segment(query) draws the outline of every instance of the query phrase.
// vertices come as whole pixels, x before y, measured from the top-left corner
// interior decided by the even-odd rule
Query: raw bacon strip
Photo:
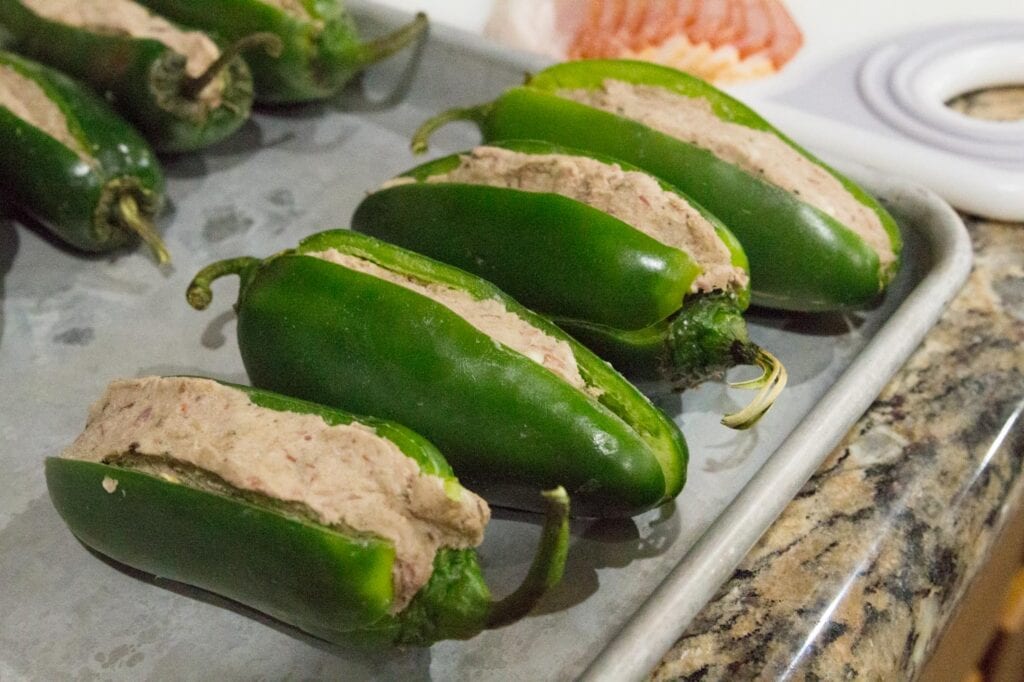
[[[677,23],[675,28],[682,34],[686,35],[697,20],[700,13],[703,0],[677,0]]]
[[[693,13],[694,0],[664,0],[653,3],[658,7],[658,11],[648,21],[643,40],[640,44],[639,49],[659,45],[676,35],[683,33],[689,18]]]
[[[583,29],[578,33],[570,51],[570,56],[586,58],[618,56],[629,50],[635,49],[634,45],[650,3],[646,0],[591,0],[589,6],[588,19],[583,25]]]
[[[727,6],[727,12],[723,23],[719,25],[718,31],[711,37],[710,42],[713,47],[719,47],[725,45],[733,45],[738,38],[743,35],[744,27],[743,22],[742,5],[741,0],[732,0],[730,1],[722,0]]]
[[[710,43],[712,39],[721,29],[728,15],[728,8],[725,0],[699,0],[696,19],[692,26],[686,31],[691,42],[695,44]]]
[[[535,4],[529,5],[523,0],[505,1],[499,0],[494,6],[504,8],[510,16],[528,14],[530,19],[544,13],[543,5],[549,3],[554,5],[554,43],[563,46],[561,56],[565,56],[579,36],[583,35],[590,19],[591,4],[590,0],[534,0]],[[531,28],[537,23],[526,20],[523,30],[529,30],[536,35],[538,30],[540,28],[542,36],[546,34],[544,27]],[[493,32],[493,28],[488,25],[487,32]],[[509,17],[506,22],[512,22]]]
[[[636,49],[636,39],[639,34],[651,5],[648,0],[634,0],[628,2],[619,29],[611,38],[611,48],[617,52],[621,52],[627,50]]]
[[[629,11],[629,0],[605,0],[605,10],[601,27],[600,45],[599,50],[603,55],[613,54],[622,49],[616,39],[618,35],[624,28],[626,16]]]
[[[589,33],[578,47],[581,57],[588,58],[608,56],[614,53],[613,48],[612,37],[619,29],[627,0],[591,0],[591,19],[586,26]]]
[[[763,75],[781,67],[802,46],[802,35],[780,0],[549,0],[555,4],[556,29],[571,37],[566,56],[572,59],[622,57],[643,59],[665,63],[708,79],[722,78],[731,80]]]
[[[600,21],[604,6],[602,0],[590,0],[587,9],[587,19],[580,24],[579,29],[570,46],[568,56],[573,59],[588,58],[598,46],[598,42],[600,38]]]
[[[620,29],[623,23],[623,18],[627,11],[628,0],[605,0],[604,4],[605,10],[603,14],[600,29],[605,36],[610,36]]]
[[[768,0],[741,0],[742,10],[744,17],[744,30],[733,44],[738,50],[742,58],[746,57],[767,47],[772,37],[772,27],[768,12]]]
[[[643,21],[630,45],[631,50],[638,51],[648,46],[660,43],[670,35],[672,22],[675,20],[677,3],[671,0],[663,0],[659,2],[655,1],[645,2],[647,6]]]
[[[777,69],[781,67],[792,58],[802,45],[803,39],[801,32],[788,13],[778,0],[768,0],[768,9],[772,31],[774,37],[769,45],[767,50],[769,57]]]
[[[504,21],[511,23],[516,15],[526,20],[523,30],[531,32],[531,38],[547,39],[554,51],[548,53],[565,59],[578,37],[584,33],[590,16],[591,0],[534,0],[532,5],[522,0],[499,1],[495,3],[495,7],[504,10],[508,16]],[[544,12],[543,4],[553,4],[553,37],[541,27],[534,27],[536,23],[530,20]],[[500,35],[497,29],[488,24],[487,31],[489,35]],[[496,11],[492,16],[492,21],[497,15]],[[540,28],[540,36],[536,35]]]

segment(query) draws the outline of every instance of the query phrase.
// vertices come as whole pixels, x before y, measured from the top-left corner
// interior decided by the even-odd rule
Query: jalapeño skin
[[[75,536],[88,546],[126,565],[158,576],[193,585],[234,600],[323,639],[336,643],[426,645],[441,639],[466,639],[489,627],[498,627],[520,618],[561,578],[567,553],[569,500],[561,488],[544,493],[546,517],[538,551],[524,583],[506,599],[493,602],[473,549],[441,548],[435,558],[431,578],[402,610],[395,613],[393,582],[394,546],[389,540],[329,527],[281,510],[279,502],[253,493],[231,492],[224,483],[216,493],[119,465],[115,456],[109,464],[62,458],[48,458],[45,464],[47,485],[52,502]],[[270,410],[314,414],[331,424],[359,423],[368,426],[417,462],[423,475],[438,476],[453,494],[462,489],[440,451],[419,435],[395,423],[365,417],[252,388],[227,385],[246,394],[253,403]]]
[[[373,414],[408,425],[438,445],[461,477],[476,486],[500,487],[498,502],[522,506],[516,491],[565,486],[579,515],[630,516],[675,498],[684,484],[687,449],[678,427],[608,365],[549,322],[523,308],[492,285],[468,273],[346,229],[311,235],[296,248],[265,259],[241,258],[213,263],[198,274],[187,292],[190,303],[199,309],[209,304],[213,279],[237,273],[241,280],[237,305],[239,346],[248,374],[255,385],[359,413]],[[576,387],[537,362],[492,339],[441,303],[394,283],[309,255],[331,249],[370,261],[397,274],[435,285],[463,291],[476,300],[494,300],[541,332],[569,344],[587,389]]]
[[[466,270],[492,282],[530,308],[546,316],[630,378],[665,379],[677,390],[695,386],[741,364],[761,367],[763,380],[748,387],[764,389],[752,402],[753,408],[726,417],[726,425],[748,429],[762,416],[785,384],[784,369],[776,358],[750,341],[743,315],[750,298],[749,280],[712,291],[691,293],[691,285],[703,270],[687,253],[659,241],[608,213],[556,192],[525,191],[514,187],[427,180],[455,169],[462,156],[455,153],[404,172],[398,182],[367,195],[353,214],[352,228]],[[633,165],[601,155],[533,140],[504,140],[489,145],[527,155],[581,156],[632,173],[644,173]],[[716,218],[671,185],[659,181],[662,191],[673,193],[702,215],[728,250],[733,267],[748,271],[747,257],[735,236]]]
[[[366,67],[391,55],[408,46],[426,31],[428,24],[425,14],[419,14],[408,24],[389,34],[368,42],[361,42],[354,23],[340,0],[298,0],[294,9],[286,9],[258,0],[139,0],[143,4],[163,15],[227,41],[234,41],[252,33],[265,32],[278,36],[282,44],[281,54],[276,57],[255,53],[247,56],[255,81],[257,101],[261,103],[284,104],[325,99],[338,94],[346,83]]]
[[[157,158],[144,139],[96,95],[80,84],[52,69],[7,52],[0,52],[0,68],[11,69],[20,76],[33,81],[59,110],[78,149],[73,149],[41,129],[20,118],[7,108],[0,105],[0,193],[63,241],[83,251],[104,252],[115,250],[140,237],[150,246],[159,262],[168,262],[169,256],[152,223],[164,203],[164,179]]]
[[[201,76],[193,77],[185,72],[186,57],[156,40],[94,30],[50,20],[34,12],[20,0],[3,0],[0,4],[0,26],[10,35],[12,48],[74,77],[110,99],[115,108],[139,130],[158,152],[180,153],[200,149],[222,140],[238,129],[248,118],[253,100],[253,82],[249,68],[237,52],[259,45],[273,53],[280,46],[277,37],[265,34],[252,34],[242,37],[221,51],[221,56]],[[207,83],[216,78],[223,79],[223,90],[217,102],[208,102],[200,94]]]
[[[871,304],[895,276],[902,244],[896,223],[879,203],[851,181],[801,149],[748,107],[703,81],[670,68],[645,62],[622,60],[585,60],[554,65],[527,79],[525,85],[509,89],[490,104],[445,111],[423,124],[413,139],[413,151],[425,151],[430,133],[451,120],[468,120],[478,124],[485,142],[512,139],[536,139],[603,154],[632,164],[673,185],[718,217],[739,239],[750,261],[753,303],[767,307],[811,312],[843,309]],[[608,79],[661,88],[680,96],[705,98],[720,119],[779,136],[786,143],[837,178],[854,199],[876,213],[898,258],[889,268],[881,267],[877,253],[856,233],[827,214],[779,188],[697,146],[658,131],[642,123],[562,97],[559,90],[597,89]]]

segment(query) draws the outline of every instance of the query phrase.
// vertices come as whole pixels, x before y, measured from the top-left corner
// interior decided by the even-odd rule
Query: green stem
[[[390,33],[368,42],[361,44],[354,48],[352,55],[353,66],[357,68],[377,62],[401,50],[425,32],[429,25],[426,13],[419,12],[412,21]]]
[[[181,83],[180,94],[187,99],[196,99],[200,94],[219,74],[232,61],[244,51],[256,47],[260,47],[273,57],[279,57],[283,49],[282,40],[276,34],[268,32],[259,32],[241,38],[223,50],[217,59],[206,68],[203,73],[196,77],[186,76]]]
[[[543,492],[546,502],[546,516],[539,547],[529,571],[522,584],[509,596],[492,604],[487,621],[487,628],[501,627],[522,618],[532,609],[546,592],[560,581],[564,571],[569,539],[569,498],[563,487]]]
[[[744,430],[753,426],[771,407],[787,383],[788,375],[784,366],[775,356],[763,349],[759,349],[754,364],[762,368],[762,375],[756,379],[730,384],[733,388],[754,389],[759,389],[757,395],[748,405],[738,412],[726,416],[720,421],[724,426],[739,430]]]
[[[687,299],[677,315],[669,321],[665,360],[666,374],[677,391],[698,385],[711,378],[719,376],[733,366],[755,364],[759,348],[749,340],[747,328],[735,296],[722,292],[695,296]]]
[[[211,282],[223,276],[237,274],[244,280],[248,272],[261,263],[260,259],[252,257],[236,257],[215,262],[205,267],[197,273],[189,285],[186,292],[186,299],[191,306],[199,311],[206,308],[212,300]]]
[[[149,219],[141,214],[136,198],[130,194],[124,194],[118,198],[118,213],[122,226],[139,236],[151,249],[159,264],[163,265],[170,262],[170,256],[165,245]]]
[[[761,368],[762,372],[757,378],[732,384],[733,388],[754,389],[759,391],[752,401],[738,412],[724,416],[722,423],[730,428],[747,429],[754,425],[772,405],[785,386],[787,379],[786,369],[778,359],[749,340],[746,326],[736,296],[729,294],[709,294],[689,299],[669,325],[666,344],[667,352],[664,368],[675,389],[680,390],[696,385],[737,365],[753,365]]]
[[[411,149],[415,155],[428,151],[429,139],[435,130],[451,122],[465,120],[475,122],[478,126],[482,125],[489,112],[490,103],[471,107],[450,109],[434,116],[423,123],[414,133],[411,143]]]

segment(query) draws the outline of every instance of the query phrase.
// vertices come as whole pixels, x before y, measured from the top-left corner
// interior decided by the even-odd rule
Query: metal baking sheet
[[[41,460],[65,447],[82,428],[88,406],[114,377],[153,374],[195,374],[245,382],[234,338],[234,283],[218,283],[211,309],[198,313],[184,303],[184,287],[197,269],[215,259],[246,254],[266,256],[315,231],[344,225],[364,192],[417,162],[406,149],[409,134],[425,117],[445,107],[486,101],[539,63],[505,53],[471,36],[441,28],[418,50],[373,69],[334,103],[262,111],[233,138],[207,152],[167,160],[171,207],[161,224],[175,261],[172,271],[160,272],[144,251],[82,257],[11,218],[0,218],[0,428],[5,491],[0,497],[0,679],[208,679],[213,678],[564,679],[585,674],[614,680],[640,676],[653,665],[922,338],[968,274],[971,250],[961,223],[951,210],[931,193],[860,168],[849,170],[892,209],[906,237],[906,267],[878,307],[846,315],[806,316],[753,312],[751,336],[782,358],[791,373],[788,391],[757,428],[740,434],[719,426],[718,418],[750,397],[716,383],[677,397],[656,384],[644,387],[685,429],[692,453],[687,487],[675,503],[629,520],[576,520],[566,578],[535,614],[516,624],[463,642],[444,642],[427,649],[362,650],[328,645],[213,595],[131,571],[88,552],[66,529],[47,499]],[[526,572],[539,527],[534,516],[497,510],[480,553],[485,573],[497,596],[509,592]],[[434,155],[465,148],[478,140],[469,126],[453,126],[435,137]],[[359,6],[367,33],[407,19],[401,14]]]

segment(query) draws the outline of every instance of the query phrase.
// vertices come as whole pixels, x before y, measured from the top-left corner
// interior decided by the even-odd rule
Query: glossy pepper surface
[[[186,57],[157,40],[67,24],[45,18],[18,0],[3,0],[0,4],[0,25],[10,37],[12,48],[73,76],[109,98],[120,113],[127,118],[159,152],[183,152],[202,148],[221,140],[237,130],[248,118],[253,100],[252,75],[238,51],[256,43],[274,51],[279,45],[276,36],[252,35],[221,51],[221,57],[200,76],[194,77],[186,74]],[[215,102],[204,99],[200,91],[214,79],[222,79],[222,92]]]
[[[702,269],[685,251],[662,243],[608,213],[561,194],[449,181],[426,181],[457,168],[463,155],[456,154],[423,164],[402,175],[417,182],[397,183],[367,195],[352,217],[353,228],[458,267],[491,281],[532,309],[548,317],[627,375],[643,379],[666,378],[678,389],[694,386],[738,364],[757,364],[765,370],[765,382],[774,370],[784,385],[784,373],[777,360],[750,342],[742,315],[749,300],[749,285],[733,285],[727,290],[691,294],[691,286]],[[490,145],[520,154],[535,155],[584,156],[628,172],[639,172],[635,166],[603,156],[539,141],[507,140]],[[700,213],[730,252],[732,266],[747,271],[747,260],[740,244],[720,221],[669,185],[658,183],[663,191],[674,193]],[[753,410],[737,418],[736,425],[749,426],[764,412],[759,399]],[[775,380],[757,386],[777,393],[783,387]],[[679,230],[686,229],[681,216]]]
[[[0,52],[0,66],[34,83],[63,116],[68,132],[78,148],[74,149],[0,104],[0,193],[68,244],[85,251],[102,252],[118,248],[139,237],[147,241],[160,263],[170,258],[152,223],[163,204],[164,180],[158,161],[146,142],[102,100],[82,85],[54,70],[7,52]]]
[[[451,120],[471,120],[479,126],[486,141],[520,138],[540,139],[601,153],[632,163],[680,189],[722,220],[739,239],[750,260],[754,302],[769,307],[807,311],[832,310],[871,303],[894,276],[896,267],[881,268],[876,252],[857,234],[817,208],[694,145],[658,131],[642,123],[559,96],[559,91],[600,88],[606,79],[662,88],[677,95],[707,99],[718,118],[777,136],[837,178],[848,192],[877,215],[898,257],[901,245],[898,229],[890,215],[862,189],[791,142],[751,109],[702,81],[672,69],[644,62],[617,60],[595,60],[557,64],[529,78],[523,86],[510,89],[490,104],[445,112],[425,123],[414,137],[413,150],[423,151],[431,131]]]
[[[360,42],[355,25],[340,0],[302,0],[278,5],[258,0],[140,0],[143,4],[186,25],[195,27],[229,41],[257,32],[268,32],[278,36],[284,48],[278,58],[253,53],[248,57],[256,82],[256,99],[268,103],[288,103],[323,99],[337,94],[347,82],[367,66],[391,55],[409,45],[427,29],[426,15],[419,14],[413,21],[390,34],[369,42]]]
[[[423,434],[443,450],[461,477],[500,503],[523,505],[516,491],[564,485],[573,498],[575,510],[585,515],[612,516],[634,514],[674,498],[684,485],[687,452],[683,436],[671,421],[605,363],[547,321],[521,307],[490,284],[470,274],[360,234],[338,229],[309,237],[296,248],[264,260],[241,258],[212,264],[197,275],[189,289],[189,302],[199,309],[210,303],[210,281],[227,274],[240,275],[238,338],[243,361],[254,384],[287,394],[399,421]],[[588,390],[578,388],[537,362],[499,343],[439,302],[386,280],[308,255],[332,249],[361,258],[418,281],[467,293],[478,301],[493,300],[544,334],[569,345]]]
[[[51,500],[73,533],[88,546],[134,568],[206,589],[261,611],[323,639],[334,642],[427,644],[442,639],[471,637],[485,628],[504,625],[526,614],[544,592],[561,579],[568,542],[568,499],[560,489],[545,493],[547,517],[539,549],[529,573],[520,588],[501,601],[493,602],[473,549],[442,548],[435,557],[431,577],[406,606],[395,613],[393,586],[394,545],[386,539],[323,525],[283,508],[282,502],[259,494],[228,489],[223,482],[215,493],[166,476],[162,477],[120,465],[121,457],[143,456],[116,452],[109,457],[111,464],[61,458],[46,459],[46,478]],[[328,425],[358,423],[369,427],[417,462],[423,474],[442,478],[448,491],[462,490],[443,457],[430,443],[404,427],[381,420],[354,416],[341,411],[237,385],[256,404],[274,411],[319,415]]]

